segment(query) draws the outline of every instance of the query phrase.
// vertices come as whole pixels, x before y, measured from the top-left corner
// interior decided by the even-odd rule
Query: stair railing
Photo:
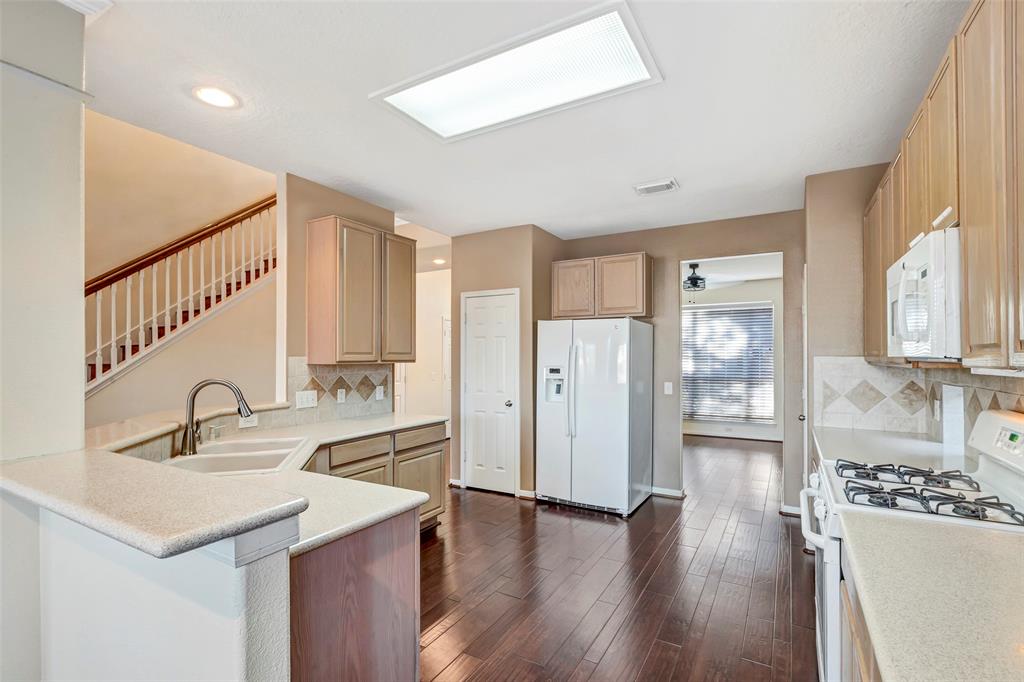
[[[215,308],[252,285],[276,268],[276,195],[272,195],[85,282],[86,332],[87,353],[85,358],[86,390],[93,389],[164,344],[184,329],[211,314]]]

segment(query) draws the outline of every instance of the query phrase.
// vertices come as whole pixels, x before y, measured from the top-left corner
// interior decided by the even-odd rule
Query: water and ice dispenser
[[[565,368],[561,366],[546,366],[544,369],[545,391],[545,398],[546,402],[564,402],[565,398],[565,385],[564,380]]]

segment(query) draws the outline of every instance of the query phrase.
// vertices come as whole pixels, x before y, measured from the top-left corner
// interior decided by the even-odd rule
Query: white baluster
[[[237,238],[237,224],[230,227],[231,239],[231,265],[232,289],[233,293],[237,293],[238,285],[238,273],[237,250],[236,246]]]
[[[116,317],[117,285],[116,281],[110,286],[110,306],[111,310],[110,319],[110,331],[111,339],[110,343],[111,367],[111,372],[118,367],[118,358],[116,345],[117,337]]]
[[[254,281],[258,275],[258,270],[256,266],[256,236],[255,232],[256,228],[256,222],[251,218],[249,222],[250,236],[250,268],[252,271],[252,277]]]
[[[157,333],[158,314],[157,305],[157,295],[158,267],[155,262],[151,267],[151,321],[151,344],[155,344],[158,338]]]
[[[259,230],[260,234],[259,249],[259,267],[262,274],[266,274],[267,268],[265,258],[265,251],[264,234],[266,225],[265,224],[265,211],[261,211],[259,214]]]
[[[221,291],[222,301],[227,297],[227,281],[226,258],[226,246],[225,241],[226,235],[226,231],[220,232],[221,252],[220,267],[221,265]]]
[[[132,310],[131,297],[132,288],[131,283],[132,275],[128,275],[125,279],[126,285],[126,297],[125,346],[125,357],[124,361],[128,362],[130,356],[131,336],[132,332],[131,321]]]
[[[94,378],[98,379],[102,370],[102,297],[103,289],[97,291],[94,297],[95,313],[95,352],[96,356],[95,360],[96,364],[96,368]]]
[[[176,277],[175,298],[177,302],[176,311],[176,317],[177,327],[180,328],[183,323],[182,308],[182,289],[181,280],[182,270],[181,263],[184,252],[180,251],[175,255],[176,265]],[[185,249],[186,254],[189,249]]]
[[[170,277],[171,259],[173,256],[164,260],[164,272],[165,276],[164,281],[165,290],[164,311],[164,316],[165,336],[170,334],[171,321],[170,314],[171,307],[170,300]]]
[[[240,268],[241,272],[242,286],[247,286],[248,282],[246,280],[246,239],[245,220],[239,224],[239,228],[241,235],[241,255]]]
[[[194,306],[193,302],[194,292],[194,281],[193,264],[194,260],[193,255],[193,247],[189,247],[188,252],[188,276],[189,284],[188,291],[189,321],[190,323],[194,316]]]
[[[138,337],[139,353],[141,353],[145,345],[145,331],[144,288],[145,276],[144,271],[139,271],[137,278],[138,284],[138,300],[139,306],[138,329]]]
[[[198,317],[205,314],[205,241],[201,241],[199,247],[200,247],[199,254],[199,312],[196,317]]]

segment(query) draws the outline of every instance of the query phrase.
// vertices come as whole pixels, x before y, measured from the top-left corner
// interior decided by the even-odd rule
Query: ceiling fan
[[[697,274],[699,263],[691,263],[687,266],[691,269],[691,273],[683,281],[683,289],[686,291],[701,291],[705,290],[706,282],[706,278]]]

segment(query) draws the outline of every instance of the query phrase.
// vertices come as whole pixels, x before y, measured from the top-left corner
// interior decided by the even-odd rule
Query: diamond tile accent
[[[977,391],[972,391],[972,395],[967,404],[966,411],[966,415],[969,427],[972,429],[978,416],[983,409]]]
[[[338,376],[328,388],[328,392],[332,397],[336,397],[339,390],[343,388],[346,392],[346,396],[352,395],[353,388],[343,376]]]
[[[376,388],[376,386],[370,378],[364,375],[355,386],[355,390],[363,399],[365,401],[369,400]]]
[[[1019,397],[1015,405],[1012,409],[1017,412],[1024,413],[1024,397]]]
[[[845,397],[859,409],[862,413],[866,413],[885,399],[885,395],[866,380],[862,380],[846,393]]]
[[[387,374],[380,381],[377,385],[384,388],[385,394],[387,393],[389,383]]]
[[[999,403],[997,394],[993,394],[986,409],[991,410],[998,410],[1002,409]]]
[[[920,411],[925,405],[926,394],[924,388],[915,381],[908,381],[895,393],[891,397],[893,401],[897,404],[908,414],[913,415]]]
[[[831,405],[842,395],[830,384],[826,381],[823,381],[822,404],[823,409],[827,409]]]
[[[312,378],[303,386],[302,391],[316,391],[318,402],[326,393],[326,392],[321,384]]]

